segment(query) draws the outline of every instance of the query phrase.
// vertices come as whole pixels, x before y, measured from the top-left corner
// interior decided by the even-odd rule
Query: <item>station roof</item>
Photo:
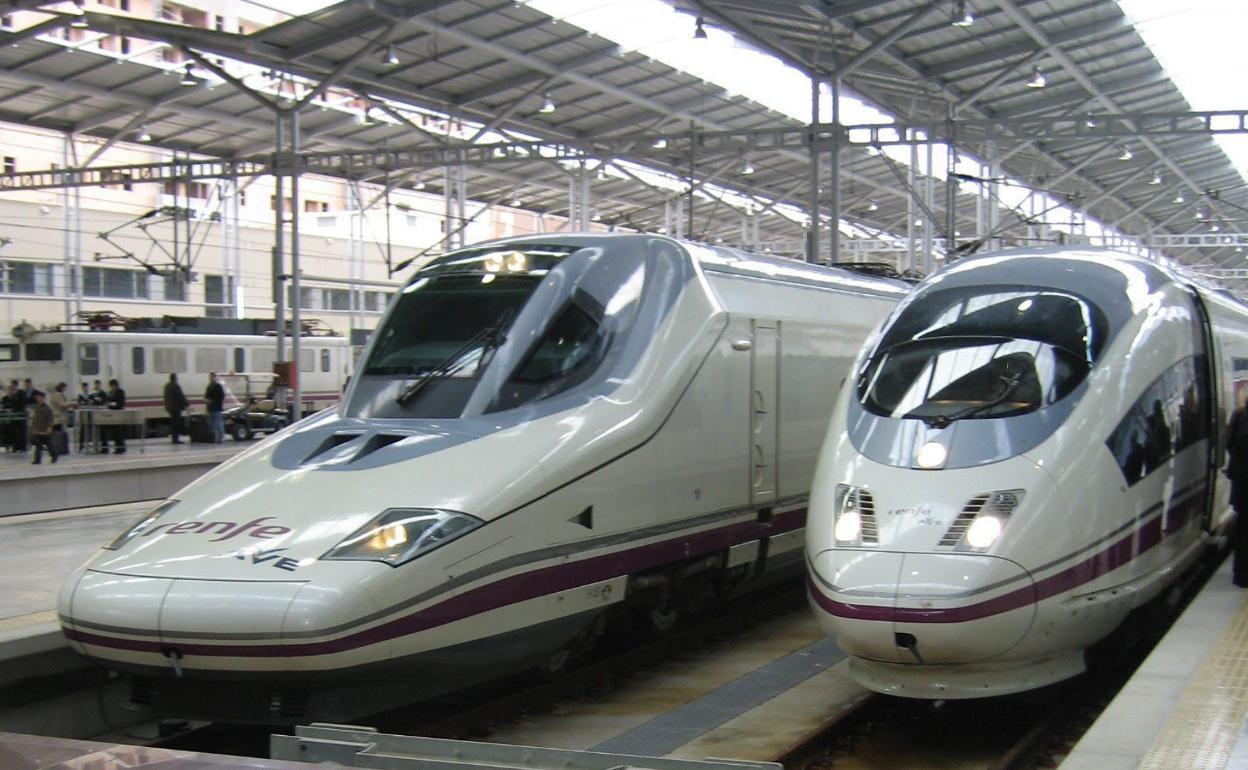
[[[513,0],[350,0],[245,35],[90,10],[81,42],[54,37],[72,17],[62,13],[25,29],[0,34],[0,119],[110,140],[133,141],[145,127],[153,144],[201,156],[225,158],[265,154],[274,148],[274,102],[306,95],[326,77],[334,84],[301,112],[302,150],[328,151],[459,144],[480,131],[479,141],[526,139],[587,144],[629,135],[803,128],[801,122]],[[973,0],[974,26],[950,26],[950,3],[893,0],[673,0],[681,8],[808,73],[831,78],[841,66],[845,86],[904,121],[940,127],[950,115],[998,121],[1002,127],[1036,117],[1187,112],[1187,104],[1112,0]],[[1248,202],[1238,173],[1206,133],[1131,139],[1132,161],[1118,161],[1124,141],[1092,132],[1066,137],[1017,136],[1004,129],[992,135],[1004,174],[1043,188],[1131,234],[1206,232],[1190,213],[1195,205],[1229,224]],[[742,200],[808,208],[809,162],[806,150],[725,143],[693,154],[692,173],[717,200],[698,199],[692,234],[699,239],[740,241]],[[671,155],[651,151],[604,167],[591,184],[601,220],[657,231],[665,222],[663,201],[678,193],[640,168],[687,177],[691,158],[674,141]],[[897,169],[885,154],[860,146],[842,151],[843,217],[862,223],[864,232],[903,232],[910,213]],[[468,197],[558,213],[567,209],[570,167],[564,162],[536,156],[465,167]],[[803,224],[785,211],[760,218],[762,237],[794,255],[802,250]],[[167,65],[155,66],[141,56],[109,54],[91,43],[106,35],[126,35],[134,53],[154,45],[167,52]],[[371,177],[404,186],[440,190],[442,171],[435,169]],[[978,222],[972,183],[954,202],[958,230],[972,234]],[[1170,248],[1167,253],[1192,264],[1230,258],[1230,246],[1218,250]],[[1006,237],[1028,238],[1028,214],[1002,212]],[[960,144],[984,158],[988,135],[959,134]],[[945,184],[936,184],[931,207],[939,220],[947,208]],[[180,86],[183,56],[191,57],[196,86]],[[1047,76],[1044,90],[1026,87],[1035,65]],[[1180,191],[1186,196],[1182,209],[1171,202]],[[399,64],[384,63],[391,46]],[[744,159],[755,171],[739,173]],[[542,112],[547,97],[557,108]]]

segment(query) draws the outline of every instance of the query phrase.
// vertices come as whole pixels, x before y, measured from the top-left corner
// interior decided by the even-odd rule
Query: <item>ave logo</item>
[[[290,572],[296,571],[299,566],[299,561],[288,557],[282,556],[282,552],[288,550],[283,548],[269,550],[246,552],[240,552],[232,555],[237,559],[255,565],[262,565],[267,564],[274,568]]]

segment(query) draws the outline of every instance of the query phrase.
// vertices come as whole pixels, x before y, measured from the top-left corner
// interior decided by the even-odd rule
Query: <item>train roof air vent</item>
[[[407,436],[400,434],[375,433],[369,437],[351,459],[351,462],[355,462],[385,447],[403,440]]]
[[[303,460],[302,464],[306,464],[330,451],[363,435],[363,431],[355,431],[351,432],[337,432],[332,434],[327,437]]]

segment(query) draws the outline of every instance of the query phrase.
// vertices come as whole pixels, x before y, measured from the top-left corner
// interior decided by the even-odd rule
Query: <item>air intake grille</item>
[[[973,521],[993,495],[989,492],[975,496],[970,499],[946,532],[938,544],[938,547],[954,547],[959,544]]]
[[[878,530],[873,496],[871,492],[859,489],[857,493],[861,525],[861,533],[860,537],[863,544],[878,544]]]

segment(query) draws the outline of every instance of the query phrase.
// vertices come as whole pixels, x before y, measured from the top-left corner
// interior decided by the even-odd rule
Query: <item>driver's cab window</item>
[[[549,325],[543,335],[503,388],[491,411],[507,409],[546,398],[567,390],[584,381],[592,372],[603,351],[601,324],[589,312],[575,304],[569,304]]]

